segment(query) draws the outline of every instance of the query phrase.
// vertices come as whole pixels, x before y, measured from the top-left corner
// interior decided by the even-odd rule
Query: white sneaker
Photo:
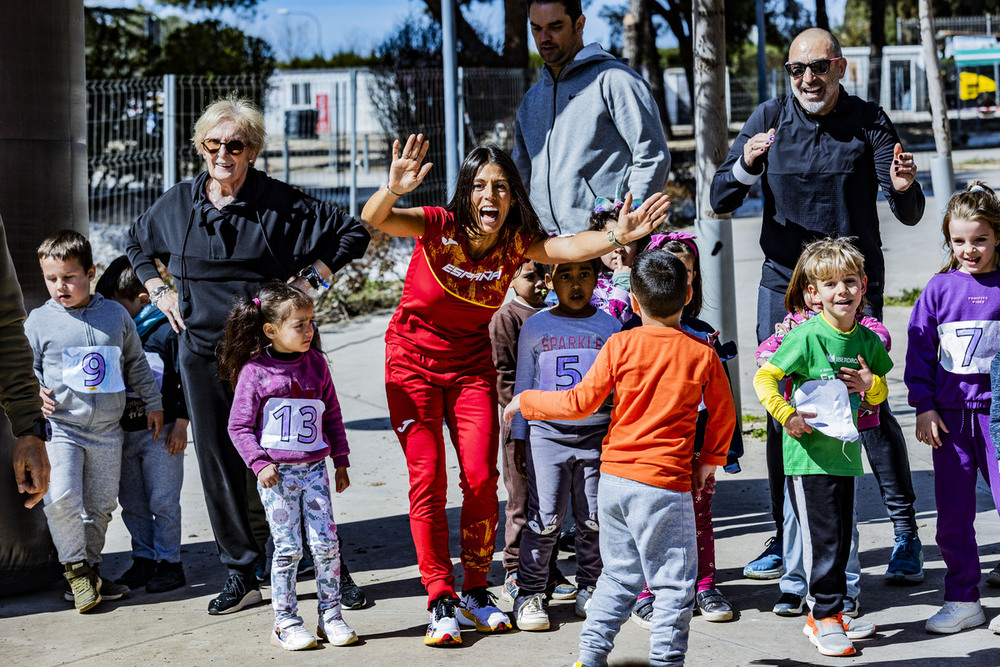
[[[548,630],[550,626],[549,618],[544,606],[544,595],[540,593],[524,597],[519,597],[515,605],[515,612],[518,628],[523,631],[539,631]]]
[[[449,596],[442,596],[435,601],[430,611],[430,621],[425,634],[424,643],[428,646],[447,646],[462,644],[460,628],[456,617],[459,613],[458,608],[461,602],[457,599]]]
[[[580,587],[578,590],[575,601],[575,613],[578,617],[585,618],[587,617],[587,609],[591,600],[595,587],[593,586],[586,587]]]
[[[1000,635],[1000,614],[993,619],[988,627],[989,630],[995,634]]]
[[[276,624],[270,638],[270,645],[291,651],[313,648],[317,645],[316,639],[304,627],[301,619],[291,618]]]
[[[485,587],[478,587],[464,594],[461,600],[461,604],[457,619],[460,626],[470,628],[475,627],[477,631],[485,633],[505,632],[511,629],[512,625],[508,616],[495,605],[496,597]]]
[[[340,611],[329,610],[320,616],[317,631],[317,636],[319,640],[328,642],[334,646],[346,646],[358,642],[358,637],[351,627],[344,621]]]
[[[926,632],[941,634],[953,634],[965,629],[975,627],[985,623],[985,616],[979,601],[969,602],[946,601],[941,609],[926,622],[925,626]]]

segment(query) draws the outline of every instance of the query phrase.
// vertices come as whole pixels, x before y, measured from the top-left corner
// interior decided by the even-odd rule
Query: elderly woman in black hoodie
[[[207,171],[166,191],[132,226],[126,254],[153,300],[181,335],[179,362],[208,511],[221,560],[230,572],[223,591],[207,607],[210,614],[231,613],[262,600],[253,565],[261,553],[248,514],[247,469],[228,437],[227,424],[233,394],[218,377],[215,351],[234,298],[250,298],[262,282],[287,279],[304,290],[324,288],[332,274],[364,253],[371,238],[361,223],[327,202],[320,201],[252,167],[266,141],[262,114],[250,101],[232,96],[210,104],[194,126],[193,144],[205,160]],[[158,258],[166,266],[177,286],[176,292],[163,281],[154,262]]]

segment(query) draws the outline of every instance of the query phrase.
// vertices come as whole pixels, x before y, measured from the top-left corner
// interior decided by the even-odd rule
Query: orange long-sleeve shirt
[[[615,334],[605,343],[591,369],[572,390],[547,392],[527,389],[520,396],[520,407],[525,418],[537,420],[582,418],[593,413],[613,389],[615,394],[610,429],[603,443],[601,472],[676,491],[690,491],[693,453],[698,409],[703,397],[709,414],[700,460],[707,464],[724,465],[735,422],[734,402],[724,369],[714,349],[703,341],[676,328],[643,326]]]

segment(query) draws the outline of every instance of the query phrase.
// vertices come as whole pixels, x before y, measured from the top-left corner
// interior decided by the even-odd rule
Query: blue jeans
[[[119,488],[119,499],[122,509],[122,518],[131,536],[132,555],[157,561],[180,563],[181,527],[181,515],[180,496],[183,479],[184,451],[170,456],[167,451],[166,438],[174,423],[164,424],[159,438],[155,440],[151,430],[126,431],[122,452],[121,477]]]
[[[783,557],[785,572],[778,585],[782,593],[789,593],[805,597],[808,590],[799,524],[792,507],[791,498],[785,493],[784,502],[784,526]],[[859,536],[856,519],[857,494],[854,496],[854,517],[850,553],[845,571],[847,586],[847,597],[856,598],[860,595],[860,565],[858,551]]]
[[[615,637],[628,617],[645,582],[654,595],[649,665],[679,665],[684,663],[695,596],[697,557],[695,520],[691,493],[669,490],[602,473],[599,484],[598,499],[600,530],[600,548],[604,566],[587,610],[587,616],[580,635],[580,662],[587,667],[606,666]]]

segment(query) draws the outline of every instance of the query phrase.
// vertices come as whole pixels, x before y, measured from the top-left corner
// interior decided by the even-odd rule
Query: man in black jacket
[[[884,265],[876,204],[877,191],[881,188],[895,217],[906,225],[915,225],[922,216],[925,204],[911,153],[904,153],[897,134],[887,115],[877,105],[848,94],[839,83],[848,69],[838,40],[828,31],[812,28],[797,36],[791,46],[786,70],[791,79],[792,94],[762,103],[748,119],[712,181],[711,202],[716,214],[736,210],[757,180],[761,181],[764,205],[760,243],[765,256],[758,296],[757,319],[758,343],[769,337],[785,315],[784,294],[803,245],[823,237],[851,236],[866,260],[868,313],[881,320],[884,288]],[[913,511],[914,496],[903,434],[887,405],[881,409],[880,427],[861,435],[895,529],[896,544],[885,579],[893,584],[923,580],[921,549]],[[773,515],[778,532],[764,553],[745,567],[744,575],[753,578],[778,578],[783,572],[783,474],[780,427],[769,420],[767,453]],[[801,612],[801,601],[783,597],[774,611]]]

